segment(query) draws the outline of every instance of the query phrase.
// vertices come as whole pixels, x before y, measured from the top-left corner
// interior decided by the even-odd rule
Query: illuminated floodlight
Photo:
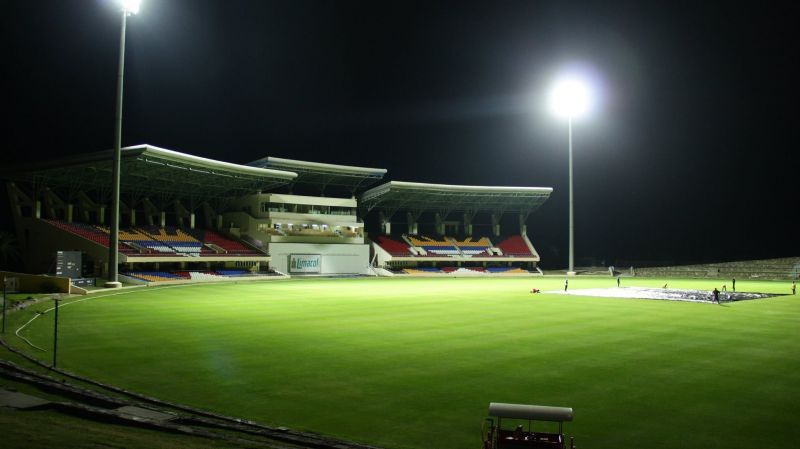
[[[139,11],[141,3],[141,0],[120,0],[121,7],[126,13],[133,14],[137,14]]]
[[[115,126],[114,131],[114,144],[112,164],[112,179],[111,214],[108,267],[106,287],[111,288],[119,288],[122,284],[118,281],[119,239],[119,203],[121,176],[121,147],[122,125],[122,112],[124,65],[126,25],[128,16],[139,12],[141,0],[115,0],[120,7],[121,26],[120,31],[120,46],[118,70]]]
[[[564,118],[578,118],[585,115],[590,111],[593,104],[593,94],[588,82],[576,76],[570,76],[558,80],[554,85],[550,93],[549,102],[550,108],[555,115]]]
[[[568,123],[569,196],[569,249],[567,275],[575,275],[574,264],[574,218],[573,195],[573,121],[590,113],[595,103],[595,90],[590,80],[595,78],[581,73],[585,71],[583,71],[571,71],[557,79],[549,93],[549,107],[556,116],[567,119]]]

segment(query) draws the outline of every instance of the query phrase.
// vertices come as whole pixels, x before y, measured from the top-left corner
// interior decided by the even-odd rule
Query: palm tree
[[[20,255],[18,242],[14,235],[5,231],[0,231],[0,268],[10,269],[18,266]]]

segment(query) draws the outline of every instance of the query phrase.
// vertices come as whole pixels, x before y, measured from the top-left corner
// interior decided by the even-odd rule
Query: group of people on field
[[[719,296],[721,292],[727,292],[727,284],[723,284],[720,291],[716,286],[712,292],[713,297],[713,301],[719,303],[720,301]],[[796,281],[792,281],[791,288],[792,295],[796,295]],[[732,277],[731,283],[733,292],[737,291],[736,290],[736,279]],[[564,286],[564,291],[567,292],[569,285],[569,279],[565,277]],[[620,276],[616,276],[616,282],[618,288],[621,283]],[[539,293],[542,291],[537,288],[533,288],[530,293]],[[666,282],[663,287],[664,289],[668,288]],[[727,299],[731,299],[731,295],[727,295]]]

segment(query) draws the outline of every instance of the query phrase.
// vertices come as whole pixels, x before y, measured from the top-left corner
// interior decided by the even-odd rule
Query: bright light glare
[[[120,0],[121,5],[123,10],[129,13],[133,14],[137,14],[139,11],[141,0]]]
[[[587,83],[581,79],[574,77],[568,77],[557,81],[550,94],[550,108],[557,116],[565,118],[576,118],[584,115],[590,110],[593,101],[592,92]]]

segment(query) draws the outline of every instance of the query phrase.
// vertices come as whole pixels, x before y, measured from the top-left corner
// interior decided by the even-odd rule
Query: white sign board
[[[317,254],[291,254],[289,262],[289,273],[320,273],[321,263],[321,255]]]

